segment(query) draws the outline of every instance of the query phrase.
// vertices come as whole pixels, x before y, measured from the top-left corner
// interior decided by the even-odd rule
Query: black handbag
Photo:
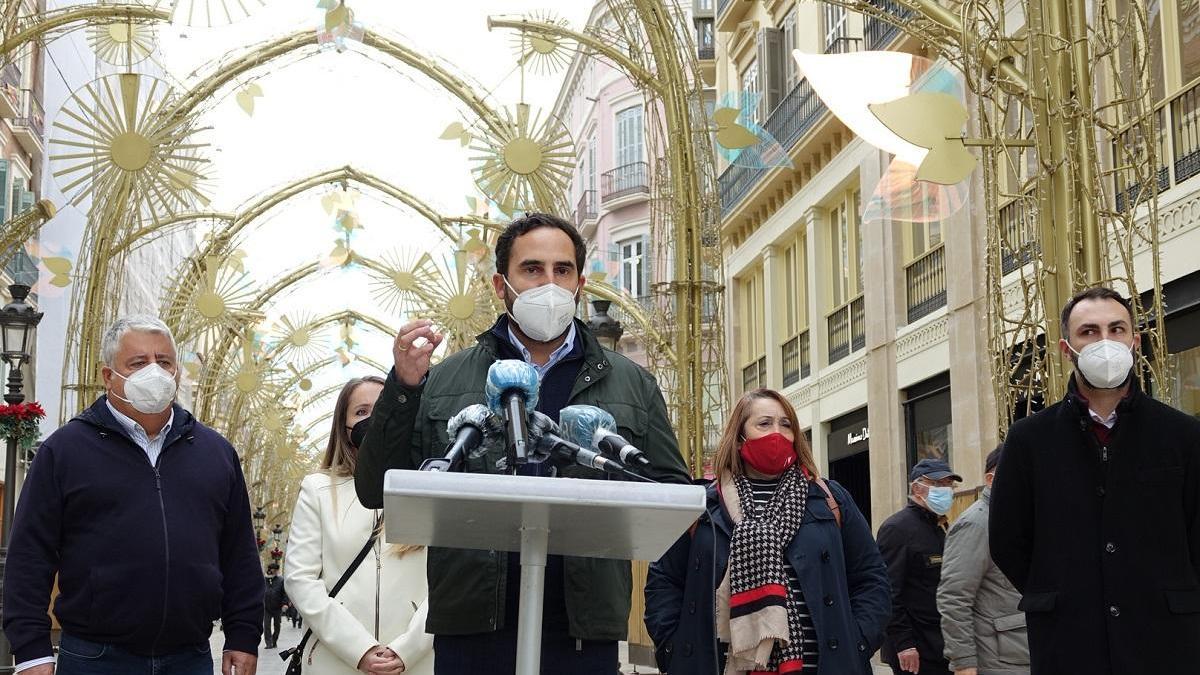
[[[380,532],[382,521],[382,514],[376,521],[371,535],[364,546],[328,594],[330,598],[335,597],[366,557],[373,546]],[[301,675],[304,648],[312,635],[311,627],[306,632],[297,646],[279,652],[280,659],[289,663],[285,670],[285,675]]]

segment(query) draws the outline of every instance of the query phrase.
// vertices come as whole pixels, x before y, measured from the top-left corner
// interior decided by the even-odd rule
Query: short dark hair
[[[1002,455],[1003,447],[1003,443],[996,446],[987,456],[985,460],[985,473],[992,473],[997,467]]]
[[[1063,339],[1069,336],[1068,324],[1070,315],[1077,304],[1085,300],[1113,300],[1121,304],[1126,309],[1130,316],[1131,329],[1136,329],[1136,323],[1133,316],[1132,304],[1118,292],[1106,287],[1093,287],[1082,291],[1073,296],[1063,308],[1061,316],[1061,331]]]
[[[569,236],[574,246],[577,271],[582,276],[586,253],[586,245],[578,230],[570,223],[564,219],[550,214],[532,212],[510,222],[497,241],[495,249],[496,271],[507,276],[512,246],[516,238],[540,227],[550,227],[559,229]]]

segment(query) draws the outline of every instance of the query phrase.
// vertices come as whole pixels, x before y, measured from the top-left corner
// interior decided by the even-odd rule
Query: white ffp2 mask
[[[567,329],[573,319],[576,307],[575,294],[553,283],[546,284],[517,293],[504,277],[505,285],[517,295],[513,305],[511,315],[525,335],[540,342],[548,342],[562,335]]]
[[[124,390],[128,398],[122,397],[110,392],[111,395],[130,404],[134,409],[145,414],[155,414],[165,411],[175,398],[177,386],[174,376],[157,364],[153,363],[139,369],[127,377],[114,370],[115,374],[125,380]]]
[[[1113,340],[1105,339],[1087,345],[1080,351],[1076,351],[1068,342],[1068,346],[1077,356],[1076,365],[1088,384],[1097,389],[1110,389],[1117,388],[1125,382],[1133,365],[1132,346]]]

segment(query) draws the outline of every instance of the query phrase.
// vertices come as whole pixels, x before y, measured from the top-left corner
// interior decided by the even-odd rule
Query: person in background
[[[286,553],[288,565],[285,577],[288,597],[313,632],[303,657],[305,671],[325,675],[353,675],[359,671],[375,675],[394,675],[401,672],[428,675],[433,673],[432,637],[424,629],[427,613],[426,550],[419,546],[385,544],[381,536],[376,538],[368,555],[356,569],[334,599],[329,593],[382,522],[382,511],[364,508],[356,497],[353,480],[359,444],[383,384],[382,378],[370,376],[352,379],[343,386],[336,403],[326,451],[318,472],[305,476],[293,514]]]
[[[284,588],[284,579],[278,575],[279,565],[273,561],[267,566],[266,587],[264,602],[264,634],[265,648],[270,649],[275,648],[280,631],[283,609],[286,599]]]
[[[790,402],[775,390],[759,389],[746,393],[735,406],[718,447],[714,465],[717,479],[708,486],[708,509],[693,528],[683,534],[661,559],[650,566],[645,591],[645,622],[654,641],[659,669],[679,675],[716,675],[721,672],[812,673],[818,675],[871,675],[870,659],[879,646],[891,611],[887,572],[866,521],[843,486],[821,478]]]
[[[937,605],[940,613],[945,656],[955,675],[1029,675],[1030,667],[1025,615],[1017,607],[1020,595],[992,560],[988,540],[988,519],[992,485],[1003,446],[990,451],[985,460],[985,485],[978,500],[961,514],[947,533],[941,576],[937,594]]]
[[[892,614],[882,652],[883,660],[890,665],[895,675],[906,672],[921,675],[947,675],[950,666],[945,656],[936,596],[942,568],[947,523],[945,518],[953,503],[954,483],[963,481],[944,460],[928,458],[917,462],[910,472],[910,492],[908,505],[884,521],[878,532],[878,545],[886,563],[891,582]]]

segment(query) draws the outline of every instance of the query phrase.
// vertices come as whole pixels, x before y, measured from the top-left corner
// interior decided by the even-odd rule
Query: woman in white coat
[[[357,499],[353,480],[357,450],[350,440],[355,425],[368,419],[384,382],[376,376],[347,381],[337,400],[329,441],[320,472],[305,476],[293,514],[287,548],[285,583],[289,597],[313,633],[303,655],[305,672],[323,675],[354,675],[356,671],[380,675],[403,673],[433,675],[432,636],[424,632],[427,610],[426,551],[423,547],[386,544],[379,536],[372,549],[334,599],[328,594],[366,543],[382,512],[364,508]]]

